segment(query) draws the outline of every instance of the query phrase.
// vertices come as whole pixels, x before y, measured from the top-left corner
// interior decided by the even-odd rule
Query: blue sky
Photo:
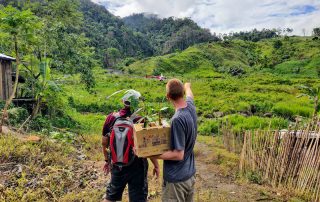
[[[265,28],[280,28],[289,27],[294,29],[293,34],[302,35],[304,29],[307,35],[310,35],[313,27],[320,27],[320,0],[280,0],[276,1],[272,0],[211,0],[120,0],[91,0],[97,3],[105,5],[107,9],[117,16],[124,17],[134,13],[139,13],[144,12],[157,14],[161,17],[168,17],[172,16],[179,17],[189,17],[195,21],[201,26],[209,29],[213,32],[220,33],[227,33],[233,31],[237,31],[250,30],[254,28],[260,29]]]

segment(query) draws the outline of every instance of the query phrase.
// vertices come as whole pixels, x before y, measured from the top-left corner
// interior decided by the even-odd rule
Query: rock
[[[300,116],[296,116],[295,119],[296,122],[302,122],[303,120],[304,119]]]
[[[22,165],[18,164],[19,165],[16,165],[15,173],[18,178],[20,178],[22,175]]]
[[[217,111],[219,112],[214,112],[213,115],[215,118],[220,118],[224,116],[224,112],[223,112]]]
[[[262,116],[270,118],[274,115],[273,114],[269,112],[267,113],[266,113]]]
[[[37,136],[30,136],[26,138],[26,141],[31,142],[40,142],[41,140],[41,138]]]
[[[204,116],[205,118],[209,118],[210,119],[215,117],[211,114],[205,114]]]
[[[250,116],[246,113],[240,113],[241,116],[247,117]]]
[[[86,159],[86,155],[82,154],[83,155],[78,155],[77,158],[79,160],[85,160]]]

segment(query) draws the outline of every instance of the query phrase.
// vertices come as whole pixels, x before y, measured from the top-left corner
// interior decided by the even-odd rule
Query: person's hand
[[[186,89],[190,89],[191,88],[191,84],[192,83],[188,82],[184,84],[184,88]]]
[[[107,162],[106,162],[103,168],[103,171],[105,175],[108,175],[110,172],[110,164]]]
[[[160,168],[158,167],[154,167],[153,172],[153,176],[156,176],[157,180],[159,178],[160,174]]]
[[[137,156],[137,151],[135,147],[133,147],[132,150],[135,156]]]

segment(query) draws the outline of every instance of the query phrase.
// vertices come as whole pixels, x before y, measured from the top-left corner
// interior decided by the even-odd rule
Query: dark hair
[[[170,99],[175,100],[177,100],[184,97],[184,88],[183,84],[180,80],[176,79],[173,79],[169,80],[166,86],[167,95]]]

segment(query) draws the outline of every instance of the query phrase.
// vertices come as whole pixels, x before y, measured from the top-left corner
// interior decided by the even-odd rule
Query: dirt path
[[[195,145],[198,152],[196,159],[197,175],[195,201],[200,202],[204,201],[213,202],[230,202],[265,201],[287,201],[281,195],[270,188],[254,184],[240,183],[236,181],[234,173],[225,175],[221,171],[220,165],[217,165],[215,161],[208,161],[208,159],[214,158],[214,153],[216,152],[212,146],[199,142]],[[157,202],[161,201],[161,181],[155,180],[151,174],[152,166],[150,163],[149,176],[149,190],[150,202]],[[110,176],[105,176],[99,171],[98,177],[93,184],[103,190],[105,189],[105,184],[108,180]],[[88,165],[97,170],[101,170],[104,162],[93,162],[88,161]],[[124,194],[123,201],[128,201],[128,193],[126,188]]]
[[[196,146],[199,150],[196,159],[197,174],[196,195],[196,201],[238,201],[244,202],[249,201],[285,201],[281,197],[268,188],[261,186],[253,184],[245,184],[237,183],[234,176],[231,174],[226,175],[221,173],[218,165],[207,160],[212,156],[214,156],[214,152],[212,148],[206,144],[198,142]]]

